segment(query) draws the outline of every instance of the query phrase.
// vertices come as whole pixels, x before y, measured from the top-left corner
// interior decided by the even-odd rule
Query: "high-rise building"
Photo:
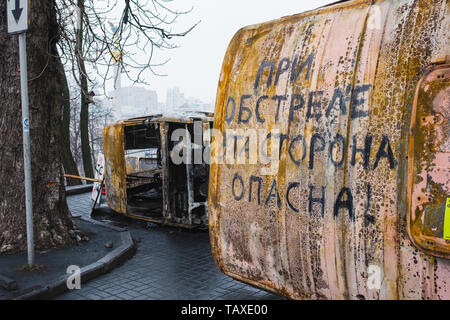
[[[114,114],[117,119],[122,119],[143,116],[161,113],[161,110],[156,91],[146,89],[139,87],[131,86],[117,89],[112,94],[115,100],[114,107]]]
[[[172,111],[177,108],[181,106],[185,103],[185,99],[184,95],[177,86],[173,88],[171,88],[167,89],[166,104],[167,110],[165,111]]]

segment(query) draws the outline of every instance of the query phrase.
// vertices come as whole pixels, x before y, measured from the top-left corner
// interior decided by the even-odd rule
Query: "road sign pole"
[[[25,182],[26,215],[27,239],[28,263],[29,266],[33,266],[35,262],[34,247],[33,213],[32,208],[31,160],[30,147],[30,135],[29,128],[30,130],[29,111],[28,90],[26,42],[26,33],[19,33],[19,46],[20,66],[21,88],[22,115],[23,137],[24,166]]]

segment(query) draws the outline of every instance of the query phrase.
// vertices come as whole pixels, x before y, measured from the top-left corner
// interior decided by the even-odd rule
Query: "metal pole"
[[[34,250],[33,214],[32,207],[32,195],[31,172],[30,145],[30,136],[29,127],[30,129],[28,98],[28,88],[26,50],[26,33],[21,33],[19,36],[19,47],[20,65],[21,87],[22,118],[23,132],[23,141],[24,163],[25,185],[26,213],[27,240],[28,262],[28,266],[33,266],[35,261]]]

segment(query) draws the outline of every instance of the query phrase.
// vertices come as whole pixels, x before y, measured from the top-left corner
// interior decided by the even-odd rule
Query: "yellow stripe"
[[[450,199],[448,196],[446,200],[445,211],[444,230],[444,239],[446,240],[450,240]]]

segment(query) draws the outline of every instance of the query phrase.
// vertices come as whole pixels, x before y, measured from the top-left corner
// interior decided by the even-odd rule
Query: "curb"
[[[16,281],[5,276],[0,274],[0,286],[7,290],[7,291],[11,291],[17,289],[17,285]]]
[[[86,216],[79,216],[75,218],[78,218],[86,222],[88,222],[98,226],[110,229],[116,231],[120,232],[124,232],[128,230],[125,228],[107,224],[96,220]]]
[[[81,273],[80,277],[81,283],[86,283],[94,278],[106,273],[118,266],[122,264],[134,254],[136,250],[136,246],[133,241],[129,232],[124,230],[120,231],[121,240],[122,244],[111,252],[106,255],[98,261],[81,268]],[[63,275],[53,280],[47,285],[45,287],[37,286],[25,290],[18,296],[13,297],[12,300],[37,300],[50,299],[67,291],[67,280],[72,275]],[[112,227],[97,221],[98,224],[108,228]]]
[[[93,185],[94,184],[85,184],[87,185],[83,185],[66,187],[66,195],[75,195],[83,193],[92,191]]]

